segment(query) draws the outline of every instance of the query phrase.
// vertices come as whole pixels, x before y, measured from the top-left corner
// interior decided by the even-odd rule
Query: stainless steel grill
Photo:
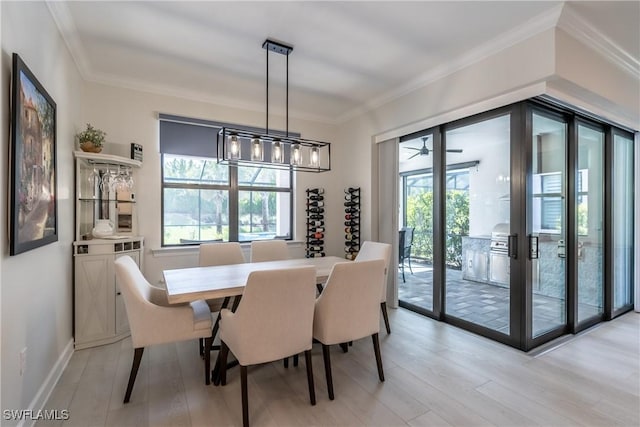
[[[508,239],[510,228],[509,223],[498,223],[492,230],[490,246],[490,251],[493,252],[508,255]]]
[[[505,285],[509,284],[510,278],[509,265],[510,267],[509,256],[509,239],[510,225],[507,223],[499,223],[494,226],[491,236],[490,249],[490,280],[493,282]]]

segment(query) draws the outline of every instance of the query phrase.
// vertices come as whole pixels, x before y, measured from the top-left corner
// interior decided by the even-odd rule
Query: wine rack
[[[306,189],[307,201],[307,209],[306,207],[307,219],[306,248],[306,258],[325,257],[324,240],[325,231],[324,220],[325,203],[324,200],[324,188]]]
[[[360,188],[345,188],[345,199],[344,203],[345,209],[345,259],[354,260],[360,249]]]

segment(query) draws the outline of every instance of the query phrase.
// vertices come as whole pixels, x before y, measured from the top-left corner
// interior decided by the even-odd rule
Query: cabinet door
[[[114,274],[113,267],[113,255],[89,255],[76,257],[75,268],[75,337],[76,345],[96,340],[112,337],[115,331],[115,315],[114,311],[115,297],[113,278]]]
[[[124,300],[120,290],[117,278],[115,278],[115,326],[116,334],[119,335],[129,331],[130,329]],[[139,251],[134,251],[116,255],[116,259],[122,256],[127,255],[131,257],[135,261],[138,266],[140,266],[140,255]]]

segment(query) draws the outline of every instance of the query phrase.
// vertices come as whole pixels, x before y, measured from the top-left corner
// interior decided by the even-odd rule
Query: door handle
[[[517,259],[517,234],[513,234],[508,236],[507,250],[507,254],[510,258]]]
[[[534,259],[538,259],[539,257],[539,240],[538,236],[529,235],[529,258],[533,260]]]

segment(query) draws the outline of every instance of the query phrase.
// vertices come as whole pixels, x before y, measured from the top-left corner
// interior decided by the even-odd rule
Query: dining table
[[[341,262],[351,262],[335,256],[305,258],[260,262],[254,262],[226,265],[172,269],[164,270],[163,274],[166,287],[168,303],[173,304],[187,303],[202,299],[213,299],[238,296],[242,294],[250,273],[257,271],[291,268],[295,267],[312,266],[316,268],[316,282],[321,283],[325,282],[335,264]]]

